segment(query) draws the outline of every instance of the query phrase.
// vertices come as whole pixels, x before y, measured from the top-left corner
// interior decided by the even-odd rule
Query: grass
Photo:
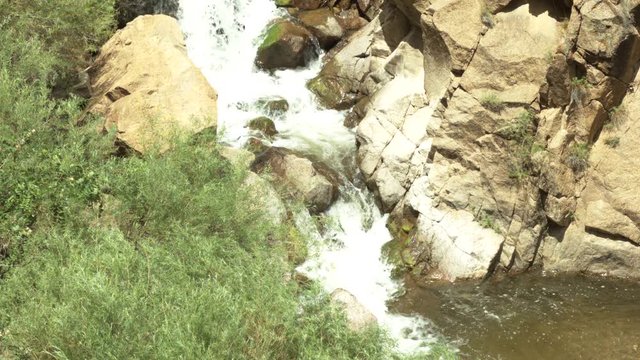
[[[503,101],[494,93],[489,93],[481,96],[480,100],[479,100],[482,106],[487,109],[494,112],[498,112],[502,110],[505,106]]]
[[[620,137],[616,136],[614,137],[610,137],[605,139],[604,144],[612,148],[616,148],[619,146],[620,142]]]
[[[575,172],[581,172],[587,169],[589,165],[589,161],[590,147],[587,143],[575,143],[570,149],[568,155],[566,159],[567,165]]]
[[[533,171],[533,167],[532,156],[539,152],[544,151],[544,147],[535,142],[535,130],[536,126],[534,113],[530,111],[522,111],[519,115],[505,126],[498,130],[498,134],[511,142],[511,161],[509,165],[509,177],[519,182],[524,180],[530,176]]]

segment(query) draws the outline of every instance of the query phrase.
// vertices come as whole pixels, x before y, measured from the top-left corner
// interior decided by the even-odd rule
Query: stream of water
[[[530,275],[495,282],[447,284],[417,284],[407,281],[404,285],[391,279],[391,267],[381,258],[381,247],[392,238],[385,226],[386,218],[375,206],[372,196],[361,184],[345,181],[340,197],[325,215],[328,228],[321,232],[314,226],[308,214],[298,213],[298,224],[315,239],[309,259],[299,270],[311,278],[319,281],[329,293],[340,287],[353,294],[398,341],[399,351],[410,352],[427,348],[429,343],[441,335],[458,347],[463,358],[484,359],[640,359],[640,285],[636,282],[613,282],[602,279],[574,278],[552,278]],[[355,134],[342,125],[345,113],[320,108],[304,84],[320,71],[320,59],[305,69],[278,71],[272,74],[255,70],[254,60],[261,37],[269,22],[285,13],[275,7],[273,0],[182,0],[180,23],[187,37],[186,41],[190,57],[218,92],[219,132],[221,142],[241,148],[252,134],[246,127],[248,121],[266,113],[258,104],[261,98],[284,97],[290,105],[289,111],[273,118],[279,134],[270,141],[272,145],[293,149],[314,156],[342,172],[354,170]]]

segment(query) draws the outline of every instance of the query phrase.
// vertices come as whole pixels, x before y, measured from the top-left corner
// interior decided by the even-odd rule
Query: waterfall
[[[289,111],[273,119],[279,132],[271,144],[314,155],[339,170],[345,159],[353,159],[355,152],[355,134],[341,124],[346,113],[319,108],[312,94],[306,89],[305,84],[321,70],[321,61],[317,60],[306,69],[277,71],[272,74],[256,70],[253,63],[261,35],[272,20],[287,13],[276,8],[273,0],[181,0],[180,23],[185,34],[189,56],[200,69],[219,94],[218,113],[221,143],[240,147],[247,141],[249,134],[245,126],[248,121],[263,114],[256,103],[261,98],[277,96],[287,99],[290,105]],[[341,190],[341,196],[326,214],[330,228],[321,234],[310,226],[306,227],[318,241],[311,246],[309,260],[298,269],[311,278],[320,282],[329,293],[340,287],[353,294],[397,340],[399,351],[410,352],[423,348],[431,340],[424,330],[430,328],[423,318],[402,316],[389,313],[386,303],[401,290],[401,284],[391,279],[391,267],[381,259],[381,247],[392,238],[385,226],[386,218],[375,206],[372,196],[366,189],[358,188],[347,181]],[[300,227],[309,222],[308,214],[299,214]]]

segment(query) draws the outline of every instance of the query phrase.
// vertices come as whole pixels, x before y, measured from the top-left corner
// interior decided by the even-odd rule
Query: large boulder
[[[271,25],[268,29],[264,39],[258,49],[257,56],[255,62],[258,67],[265,70],[273,70],[306,66],[316,55],[311,33],[307,29],[288,20],[281,20]]]
[[[297,16],[300,21],[310,30],[317,39],[321,47],[326,50],[330,49],[341,40],[345,33],[338,20],[331,9],[327,8],[319,8],[321,9],[300,12]]]
[[[343,310],[346,316],[348,327],[353,331],[361,331],[377,323],[377,318],[359,302],[355,296],[346,290],[340,288],[333,291],[330,296],[332,303]]]
[[[326,166],[283,148],[272,147],[258,156],[252,166],[252,170],[259,173],[267,172],[273,176],[279,190],[299,200],[303,201],[312,213],[318,213],[327,209],[336,200],[338,193],[339,175]]]
[[[166,150],[174,136],[182,134],[192,134],[207,128],[215,128],[217,120],[217,95],[198,68],[188,58],[183,35],[176,20],[166,15],[140,16],[114,35],[101,49],[99,55],[90,71],[91,84],[93,96],[89,111],[105,116],[104,129],[115,127],[119,142],[140,153],[151,148]]]
[[[421,18],[425,44],[424,48],[425,62],[425,89],[431,99],[438,99],[442,96],[449,85],[454,73],[459,73],[465,70],[473,55],[480,39],[484,27],[481,16],[483,10],[480,2],[473,0],[442,0],[433,2]]]

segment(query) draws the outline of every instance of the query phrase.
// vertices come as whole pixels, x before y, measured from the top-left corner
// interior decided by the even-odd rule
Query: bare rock
[[[188,58],[183,35],[176,20],[164,15],[141,16],[116,33],[102,48],[91,70],[91,83],[93,96],[90,107],[90,112],[105,115],[105,129],[115,126],[119,142],[140,153],[152,147],[157,148],[162,151],[168,149],[173,137],[182,134],[192,134],[207,128],[215,128],[217,120],[217,95],[200,71]]]
[[[326,50],[330,49],[341,40],[345,33],[338,20],[331,9],[327,8],[319,8],[321,9],[300,12],[297,16],[300,21],[310,30],[317,39],[321,47]]]
[[[361,304],[358,301],[356,297],[347,291],[341,288],[334,290],[331,294],[331,302],[344,310],[347,320],[349,328],[354,331],[361,331],[377,323],[376,317]]]

